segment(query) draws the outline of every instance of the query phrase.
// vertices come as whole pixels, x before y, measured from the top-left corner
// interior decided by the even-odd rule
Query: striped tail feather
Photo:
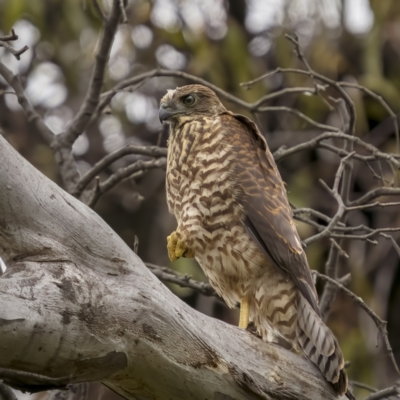
[[[330,329],[326,326],[305,298],[299,293],[298,306],[298,317],[296,331],[299,346],[307,358],[316,365],[327,380],[331,382],[337,393],[341,395],[345,394],[348,386],[347,375],[344,369],[344,360],[339,346]]]

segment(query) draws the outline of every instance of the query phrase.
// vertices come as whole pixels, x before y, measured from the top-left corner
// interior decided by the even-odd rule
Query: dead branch
[[[100,381],[127,398],[144,398],[165,399],[165,392],[172,399],[230,398],[237,400],[260,399],[313,400],[337,398],[331,387],[311,363],[278,346],[266,343],[246,331],[203,315],[187,306],[154,277],[132,251],[105,223],[98,215],[33,168],[0,136],[0,212],[2,219],[0,226],[0,254],[8,268],[2,276],[0,319],[0,333],[5,350],[0,360],[0,375],[8,385],[31,391],[47,389],[80,382]]]
[[[105,181],[97,185],[95,190],[92,196],[88,202],[89,207],[93,208],[101,196],[102,195],[109,191],[114,187],[120,182],[126,178],[140,171],[144,171],[149,169],[160,168],[164,168],[166,165],[166,158],[162,157],[162,158],[155,159],[147,161],[138,161],[135,163],[124,168],[120,168]]]
[[[18,77],[11,72],[4,64],[0,62],[0,73],[8,84],[13,88],[17,97],[19,103],[23,109],[27,117],[28,121],[34,123],[36,127],[43,137],[54,151],[56,160],[60,167],[60,171],[64,182],[67,188],[72,188],[79,175],[75,162],[72,155],[71,149],[60,145],[57,137],[45,123],[40,115],[36,111],[25,95],[22,85]]]
[[[60,142],[71,147],[75,141],[83,132],[86,128],[90,120],[98,105],[104,78],[104,74],[113,40],[118,27],[119,20],[121,16],[121,8],[119,0],[113,0],[111,11],[104,25],[102,36],[100,40],[99,49],[96,55],[96,60],[88,91],[84,101],[79,111],[72,121],[68,129],[60,135]]]
[[[16,50],[5,41],[4,41],[0,39],[0,47],[4,47],[6,49],[15,56],[17,60],[20,60],[20,56],[30,48],[27,46],[25,46],[18,50]]]
[[[334,279],[333,279],[326,275],[322,274],[317,271],[313,270],[312,273],[318,277],[318,278],[330,283],[345,293],[369,315],[374,322],[382,336],[389,357],[395,370],[400,378],[400,371],[398,366],[394,357],[393,350],[390,345],[388,337],[387,328],[387,322],[381,319],[371,308],[366,305],[364,301],[341,283]]]
[[[11,34],[0,37],[0,47],[3,47],[16,57],[17,60],[20,60],[20,56],[30,48],[27,46],[25,46],[19,50],[14,49],[14,48],[7,43],[7,42],[12,41],[14,41],[18,39],[18,37],[15,32],[13,28]]]
[[[400,195],[400,188],[386,187],[378,187],[368,192],[364,195],[356,200],[350,201],[348,205],[349,207],[353,207],[366,204],[370,201],[375,199],[381,196],[392,195]]]
[[[378,391],[364,398],[364,400],[377,400],[386,398],[393,395],[397,395],[400,394],[400,386],[398,385],[394,385],[394,386]]]
[[[391,108],[387,103],[381,96],[367,88],[361,85],[356,84],[347,82],[338,82],[338,85],[344,87],[348,87],[357,89],[365,93],[379,102],[385,109],[393,121],[394,128],[396,141],[396,147],[398,153],[400,150],[400,137],[397,116]]]
[[[378,389],[377,389],[373,387],[357,381],[352,380],[349,382],[353,387],[357,387],[363,389],[364,389],[373,393],[378,392]]]
[[[338,205],[338,209],[334,217],[330,221],[328,225],[324,230],[308,239],[303,242],[308,245],[329,235],[332,231],[336,225],[342,218],[345,212],[345,206],[342,198],[338,191],[339,189],[339,184],[342,178],[342,177],[346,162],[352,157],[354,153],[350,153],[347,157],[343,158],[338,169],[335,177],[335,181],[332,189],[329,188],[324,181],[320,180],[320,182],[323,186],[335,199]]]
[[[112,164],[112,163],[126,155],[132,154],[153,157],[166,157],[167,153],[167,149],[156,146],[143,146],[127,145],[123,147],[106,156],[92,167],[80,180],[71,194],[79,198],[83,191],[98,174]]]
[[[185,275],[180,274],[173,270],[167,267],[158,266],[150,263],[145,263],[145,264],[155,276],[164,282],[173,283],[181,287],[189,288],[194,290],[197,292],[206,296],[214,296],[220,298],[215,291],[209,283],[201,282],[195,280],[190,276],[185,274]]]
[[[381,151],[374,146],[365,142],[361,139],[355,136],[348,135],[342,132],[325,132],[311,140],[292,147],[288,149],[278,149],[274,154],[275,161],[277,161],[301,151],[308,150],[318,147],[325,148],[335,152],[339,155],[346,155],[351,154],[347,151],[327,144],[322,145],[321,142],[334,138],[343,140],[347,142],[353,143],[358,145],[371,153],[371,156],[364,156],[354,153],[353,158],[365,161],[374,161],[381,159],[393,164],[396,168],[400,168],[400,163],[396,158],[394,154],[386,153]]]

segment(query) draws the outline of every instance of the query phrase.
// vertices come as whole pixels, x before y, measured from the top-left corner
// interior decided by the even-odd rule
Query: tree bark
[[[128,399],[216,399],[283,399],[287,400],[336,399],[333,389],[310,362],[278,346],[264,342],[248,332],[201,314],[185,304],[156,279],[137,256],[96,213],[45,177],[24,159],[0,135],[0,255],[8,268],[0,278],[0,377],[5,383],[24,390],[35,391],[62,387],[70,383],[100,381]]]

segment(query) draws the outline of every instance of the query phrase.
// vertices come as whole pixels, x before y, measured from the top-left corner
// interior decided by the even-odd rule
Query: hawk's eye
[[[196,99],[193,95],[188,95],[184,97],[183,97],[182,101],[184,105],[189,106],[193,105],[195,103]]]

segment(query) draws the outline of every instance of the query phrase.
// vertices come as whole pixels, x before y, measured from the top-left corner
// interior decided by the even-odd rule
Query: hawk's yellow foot
[[[171,261],[175,261],[181,257],[192,258],[194,257],[194,252],[187,248],[186,241],[181,239],[179,234],[175,230],[171,235],[167,237],[167,244],[168,254]]]
[[[241,299],[240,313],[239,324],[240,329],[241,328],[246,329],[249,323],[249,319],[250,303],[248,298],[246,297],[245,297]]]

